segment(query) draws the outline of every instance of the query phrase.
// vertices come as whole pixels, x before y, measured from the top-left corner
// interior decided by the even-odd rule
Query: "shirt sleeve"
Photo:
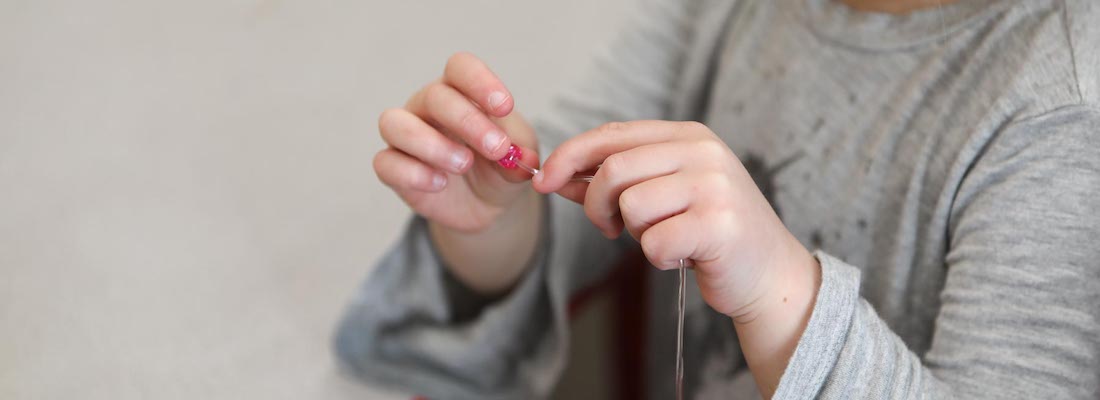
[[[557,196],[548,197],[542,244],[516,288],[500,299],[481,298],[450,275],[436,253],[428,233],[427,222],[418,216],[411,221],[401,239],[379,262],[350,305],[335,334],[335,352],[345,369],[374,383],[433,398],[546,398],[565,363],[568,328],[568,303],[571,293],[603,277],[631,241],[626,238],[609,242],[587,221],[581,208]],[[646,0],[627,21],[628,30],[621,33],[582,82],[560,96],[548,114],[553,118],[536,120],[535,126],[540,139],[540,154],[544,155],[570,136],[610,121],[666,118],[672,96],[675,91],[693,16],[700,11],[697,1]]]
[[[815,398],[1035,398],[1100,398],[1100,240],[1100,112],[1089,106],[1071,106],[1010,125],[989,143],[960,185],[951,213],[947,273],[931,347],[923,357],[912,352],[859,294],[859,270],[825,253],[816,253],[822,268],[822,282],[813,314],[774,396],[778,399]]]

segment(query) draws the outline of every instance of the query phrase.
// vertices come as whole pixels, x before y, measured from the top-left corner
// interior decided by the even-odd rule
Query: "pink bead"
[[[514,169],[517,167],[517,163],[521,160],[523,154],[521,148],[514,145],[511,145],[508,150],[507,154],[502,158],[498,162],[502,167],[510,169]]]

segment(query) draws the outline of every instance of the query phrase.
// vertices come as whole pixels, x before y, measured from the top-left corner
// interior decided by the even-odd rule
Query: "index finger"
[[[473,102],[487,114],[498,118],[506,116],[511,112],[514,106],[514,101],[510,93],[503,83],[489,68],[485,63],[471,53],[461,52],[453,55],[449,58],[444,71],[443,82],[455,88]]]
[[[665,142],[681,136],[689,128],[689,124],[699,124],[692,122],[660,121],[634,121],[609,123],[569,139],[553,150],[543,165],[543,169],[533,182],[534,189],[542,193],[549,193],[557,191],[567,184],[575,173],[593,169],[611,155],[644,145]]]

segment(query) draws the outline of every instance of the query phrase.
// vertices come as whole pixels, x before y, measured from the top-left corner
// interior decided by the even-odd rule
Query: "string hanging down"
[[[679,282],[677,308],[678,312],[676,343],[675,377],[676,400],[683,400],[683,379],[684,373],[683,350],[683,332],[686,302],[686,267],[684,259],[679,259]],[[497,162],[504,168],[512,169],[519,168],[533,175],[537,175],[540,171],[521,162],[523,152],[519,147],[512,145],[505,156]],[[569,181],[574,182],[592,182],[594,175],[575,174]]]
[[[683,332],[686,303],[686,268],[684,259],[680,259],[679,277],[678,300],[677,306],[678,310],[676,355],[675,379],[676,399],[683,400],[683,383],[684,371],[683,348]]]

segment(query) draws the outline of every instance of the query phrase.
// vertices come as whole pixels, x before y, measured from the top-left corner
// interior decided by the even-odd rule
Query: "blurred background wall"
[[[201,0],[167,2],[0,0],[0,399],[114,399],[373,398],[393,396],[339,376],[329,353],[329,336],[340,311],[373,262],[397,235],[409,211],[374,178],[370,159],[381,146],[374,123],[381,109],[401,105],[409,94],[441,72],[445,59],[456,50],[469,50],[485,58],[511,88],[523,113],[538,114],[558,87],[584,68],[590,55],[614,29],[626,0],[496,1]]]

